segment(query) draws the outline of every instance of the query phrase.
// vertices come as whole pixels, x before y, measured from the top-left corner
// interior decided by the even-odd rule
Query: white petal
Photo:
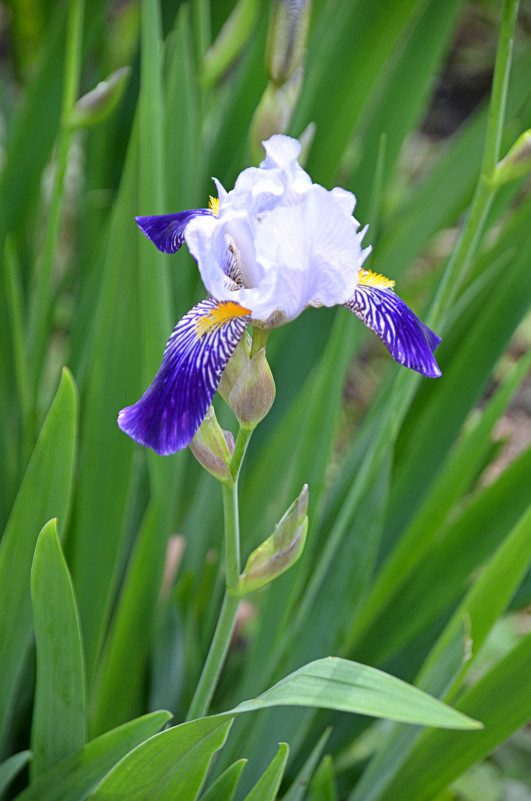
[[[292,170],[298,161],[302,146],[296,139],[281,134],[277,134],[270,137],[267,141],[263,141],[262,144],[266,152],[266,159],[260,165],[261,168],[270,169],[278,168],[288,171]]]
[[[227,192],[221,183],[217,178],[213,177],[212,179],[215,183],[220,206],[221,206],[225,199],[227,194]]]
[[[267,288],[268,304],[263,304],[261,296],[253,309],[253,318],[259,314],[266,316],[278,310],[283,311],[287,319],[293,319],[308,305],[320,305],[331,306],[343,303],[351,297],[357,282],[358,271],[362,260],[361,249],[349,216],[345,214],[337,200],[322,187],[314,185],[301,204],[272,211],[258,228],[256,239],[256,252],[257,262],[263,265],[265,278],[258,289]],[[243,289],[240,301],[244,306],[247,299]]]
[[[227,245],[224,236],[224,229],[215,216],[206,216],[202,218],[204,225],[195,225],[196,220],[187,226],[185,237],[189,249],[198,264],[202,280],[208,292],[218,300],[229,300],[234,299],[234,294],[227,286],[227,277],[223,269],[228,260]]]
[[[340,187],[335,187],[331,190],[331,194],[341,206],[346,214],[350,217],[352,215],[356,204],[356,198],[352,193]],[[356,220],[356,227],[359,227],[359,224]]]

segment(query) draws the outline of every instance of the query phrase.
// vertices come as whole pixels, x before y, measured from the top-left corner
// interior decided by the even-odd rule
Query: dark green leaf
[[[133,749],[154,735],[172,717],[168,712],[158,711],[134,720],[91,741],[80,751],[72,754],[39,778],[17,797],[17,801],[83,801],[109,771]]]
[[[85,697],[86,693],[83,654],[79,621],[71,579],[57,538],[56,521],[52,520],[43,529],[37,542],[31,575],[31,590],[37,661],[37,672],[31,743],[32,756],[31,775],[34,780],[62,759],[83,747],[86,735]]]
[[[75,387],[70,373],[65,369],[56,395],[37,442],[0,545],[0,608],[7,611],[0,616],[0,731],[4,724],[13,696],[16,682],[30,638],[32,624],[29,580],[32,560],[38,533],[46,521],[53,517],[58,517],[60,526],[64,526],[69,504],[75,451],[77,416],[77,400]]]

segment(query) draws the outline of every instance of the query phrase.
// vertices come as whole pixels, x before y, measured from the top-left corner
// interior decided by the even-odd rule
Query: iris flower
[[[338,186],[330,191],[315,183],[298,163],[301,146],[297,140],[276,134],[264,143],[266,157],[259,167],[245,169],[238,177],[233,190],[227,192],[215,178],[219,198],[210,200],[209,207],[170,214],[135,218],[139,228],[164,253],[175,253],[185,241],[196,262],[209,297],[196,305],[179,321],[166,346],[161,366],[149,388],[137,403],[120,411],[118,422],[121,429],[139,443],[165,456],[188,446],[204,418],[218,386],[223,371],[249,325],[267,329],[290,322],[308,307],[344,305],[377,334],[396,361],[431,378],[442,375],[432,354],[441,341],[392,290],[395,282],[362,267],[371,247],[361,248],[367,228],[362,229],[353,215],[355,196]]]

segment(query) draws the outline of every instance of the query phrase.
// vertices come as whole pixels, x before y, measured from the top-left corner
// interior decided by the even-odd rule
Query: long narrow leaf
[[[37,657],[37,676],[31,742],[33,757],[31,765],[32,779],[36,778],[69,754],[82,748],[85,742],[86,730],[86,696],[84,662],[78,614],[71,579],[57,538],[56,521],[52,520],[43,529],[37,542],[31,575],[31,590]]]
[[[14,697],[15,686],[30,639],[32,622],[29,584],[31,565],[38,533],[46,521],[56,516],[63,527],[68,513],[75,454],[77,418],[77,400],[75,387],[70,373],[64,369],[58,391],[42,429],[10,517],[0,545],[0,608],[4,611],[0,618],[0,732],[5,724],[9,709]]]

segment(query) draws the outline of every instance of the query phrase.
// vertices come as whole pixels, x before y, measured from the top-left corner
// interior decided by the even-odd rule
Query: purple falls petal
[[[356,288],[353,298],[344,305],[359,317],[382,341],[396,361],[405,366],[419,372],[428,377],[439,377],[441,373],[433,354],[442,339],[430,330],[392,290],[359,284]]]
[[[173,214],[149,216],[141,216],[135,218],[137,224],[146,237],[152,241],[160,251],[167,253],[174,253],[179,250],[184,241],[184,234],[186,227],[191,220],[198,216],[207,215],[213,213],[207,209],[194,209]]]
[[[161,455],[168,455],[188,446],[205,416],[219,383],[223,371],[249,323],[250,316],[245,309],[233,302],[221,302],[209,299],[198,304],[181,319],[174,330],[165,348],[162,364],[153,382],[137,403],[122,410],[118,417],[118,426],[135,441],[154,450]]]

